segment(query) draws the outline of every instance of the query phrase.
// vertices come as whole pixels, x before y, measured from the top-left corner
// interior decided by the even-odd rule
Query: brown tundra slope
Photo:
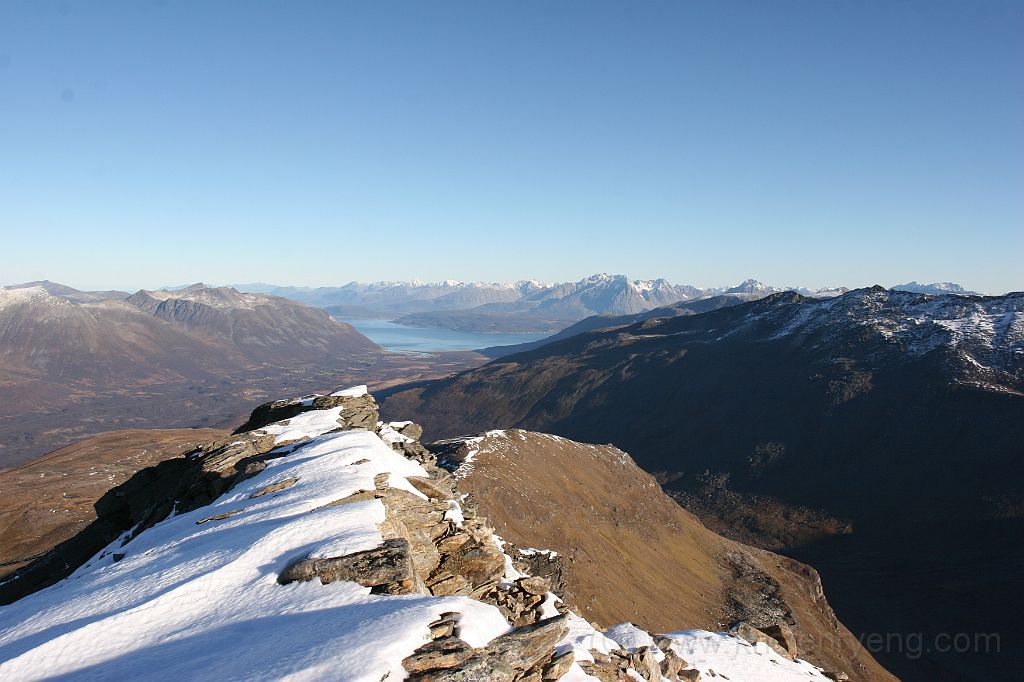
[[[136,429],[104,433],[60,449],[31,463],[0,473],[0,580],[56,545],[72,537],[97,518],[93,504],[110,489],[124,482],[137,471],[223,436],[227,432],[214,429]]]
[[[802,656],[826,669],[846,671],[851,680],[895,680],[833,615],[815,570],[799,562],[720,537],[663,493],[657,481],[637,466],[629,455],[612,446],[583,444],[556,436],[512,429],[441,442],[430,446],[448,467],[454,467],[460,490],[471,493],[500,536],[520,548],[540,547],[558,552],[563,558],[566,599],[586,617],[604,627],[627,620],[655,633],[690,628],[723,630],[742,620],[765,627],[783,619],[792,625]]]

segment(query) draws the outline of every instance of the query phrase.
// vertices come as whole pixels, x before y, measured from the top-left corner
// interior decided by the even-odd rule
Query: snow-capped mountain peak
[[[892,290],[941,295],[942,294],[980,295],[978,292],[965,289],[962,285],[950,282],[937,282],[929,284],[920,284],[914,281],[904,284],[899,284],[892,286]]]
[[[728,294],[768,294],[780,291],[781,290],[754,279],[748,279],[738,285],[730,288],[724,292]]]

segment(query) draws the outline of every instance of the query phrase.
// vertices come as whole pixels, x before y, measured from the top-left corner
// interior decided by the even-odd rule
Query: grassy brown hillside
[[[461,490],[472,494],[501,536],[520,547],[540,547],[557,551],[565,558],[566,597],[584,616],[605,626],[628,620],[646,629],[663,632],[687,628],[722,629],[741,619],[766,626],[779,619],[791,621],[803,656],[829,669],[846,671],[853,680],[894,680],[835,617],[828,605],[814,569],[793,560],[727,540],[705,528],[700,521],[663,493],[657,481],[638,467],[627,454],[611,446],[588,445],[550,435],[510,429],[440,447],[443,456],[452,464],[467,460],[456,472]]]
[[[0,472],[0,557],[0,579],[49,549],[73,536],[97,518],[93,504],[111,488],[122,483],[139,470],[180,454],[200,444],[222,437],[227,432],[214,429],[164,429],[160,430],[124,430],[101,434],[60,449],[41,459],[11,470]]]

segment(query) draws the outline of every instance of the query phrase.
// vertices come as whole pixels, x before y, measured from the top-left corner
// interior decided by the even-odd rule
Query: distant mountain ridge
[[[120,300],[129,297],[129,292],[112,290],[108,291],[83,291],[61,284],[46,280],[39,280],[31,282],[3,287],[6,290],[24,289],[38,287],[53,295],[78,303],[91,302],[109,299]]]
[[[140,310],[187,331],[213,339],[228,342],[250,359],[261,362],[306,361],[354,352],[377,351],[378,347],[349,325],[339,322],[320,309],[302,305],[284,298],[265,294],[244,293],[229,287],[209,287],[201,283],[176,291],[140,291],[125,300]]]
[[[892,290],[939,295],[944,294],[973,295],[982,295],[980,292],[968,290],[959,284],[948,282],[939,282],[928,284],[920,284],[914,280],[908,283],[891,286]]]
[[[132,295],[80,291],[48,281],[33,286],[0,289],[0,422],[0,466],[8,466],[24,458],[67,443],[74,434],[108,428],[158,424],[161,418],[175,423],[191,414],[198,423],[226,417],[209,405],[216,392],[229,394],[243,390],[255,380],[288,383],[292,377],[305,377],[367,359],[375,362],[382,349],[349,325],[331,318],[325,311],[275,296],[246,294],[230,289],[195,285],[179,291],[138,292]],[[165,416],[157,404],[165,400],[176,408]]]
[[[380,348],[349,325],[333,319],[323,311],[279,297],[196,284],[177,291],[141,291],[129,296],[108,297],[108,292],[82,292],[50,281],[35,285],[0,289],[0,339],[3,343],[1,368],[6,371],[40,372],[56,381],[88,376],[99,382],[105,376],[117,381],[122,376],[159,376],[188,374],[202,367],[231,369],[251,363],[308,361],[351,352],[376,352]]]
[[[702,287],[673,284],[664,279],[636,280],[623,275],[596,274],[574,282],[552,283],[528,280],[504,283],[462,282],[455,280],[427,283],[418,280],[406,281],[352,282],[340,287],[279,287],[264,283],[237,285],[238,290],[278,295],[321,308],[338,317],[382,317],[410,326],[438,327],[471,332],[557,332],[592,315],[631,315],[682,302],[721,296],[734,296],[739,301],[755,299],[784,291],[795,291],[809,297],[839,296],[849,290],[843,287],[812,290],[804,287],[776,287],[752,278],[731,287]],[[912,283],[898,287],[921,287],[924,293],[972,293],[955,284],[918,285]]]

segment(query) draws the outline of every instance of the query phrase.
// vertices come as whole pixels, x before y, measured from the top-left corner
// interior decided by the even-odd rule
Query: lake
[[[382,319],[350,318],[337,318],[355,327],[361,333],[387,350],[405,352],[429,352],[469,350],[502,345],[510,345],[535,341],[551,336],[545,333],[483,333],[465,332],[440,328],[404,326]]]

